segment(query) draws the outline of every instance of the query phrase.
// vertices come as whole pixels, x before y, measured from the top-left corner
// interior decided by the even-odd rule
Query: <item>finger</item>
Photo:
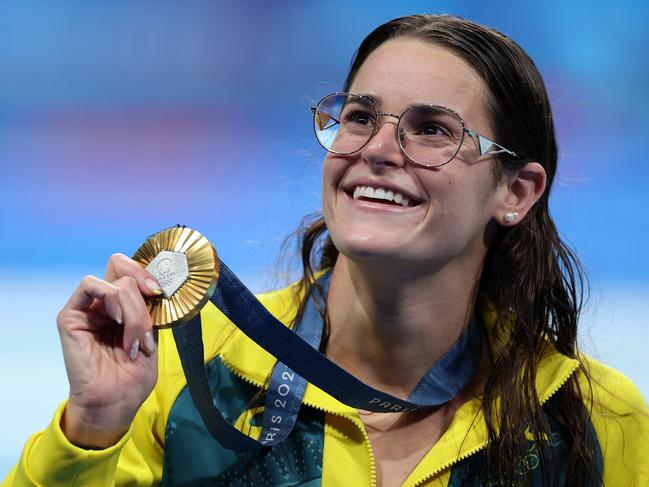
[[[91,275],[84,277],[64,307],[62,311],[69,310],[88,310],[95,300],[103,301],[106,314],[113,320],[120,324],[122,323],[123,315],[122,308],[120,302],[118,289],[115,285]]]
[[[113,282],[120,278],[128,276],[133,277],[136,281],[140,292],[148,296],[159,296],[162,292],[161,287],[154,276],[145,269],[137,262],[121,253],[117,253],[110,256],[106,269],[105,276],[106,281]]]
[[[155,353],[157,340],[157,335],[154,328],[152,328],[145,331],[141,338],[140,343],[140,349],[144,352],[146,356],[151,356]]]
[[[156,346],[156,339],[154,335],[154,329],[152,325],[152,320],[147,306],[137,288],[130,288],[128,295],[130,302],[131,309],[133,309],[136,317],[139,316],[139,321],[144,323],[144,327],[142,333],[139,337],[139,344],[140,350],[144,352],[147,356],[151,356],[155,352]],[[129,348],[129,354],[133,352],[134,348]],[[132,341],[131,346],[133,347]]]
[[[150,344],[144,334],[151,331],[152,327],[151,320],[148,309],[134,277],[130,276],[124,276],[113,283],[118,288],[124,314],[123,321],[124,328],[123,339],[123,348],[131,360],[136,360],[140,347],[145,347],[145,338],[147,341],[146,346]]]

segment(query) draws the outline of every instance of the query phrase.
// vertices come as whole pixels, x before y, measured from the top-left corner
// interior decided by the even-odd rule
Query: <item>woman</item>
[[[477,329],[482,349],[463,359],[477,364],[471,375],[442,406],[395,413],[373,413],[345,406],[314,386],[307,387],[296,425],[286,440],[256,453],[236,454],[220,446],[206,431],[192,403],[170,334],[162,330],[157,348],[144,300],[161,292],[149,274],[124,255],[111,256],[104,279],[86,276],[57,318],[71,390],[48,429],[31,437],[7,485],[262,485],[638,485],[649,482],[649,414],[640,393],[623,375],[579,354],[576,342],[581,276],[576,258],[561,242],[548,212],[549,192],[556,168],[557,152],[551,113],[543,82],[531,59],[512,41],[500,33],[459,18],[443,16],[413,16],[393,20],[377,28],[360,44],[342,93],[323,98],[314,112],[316,135],[327,151],[323,177],[323,217],[302,230],[304,276],[299,285],[260,297],[269,310],[288,325],[305,316],[312,295],[326,295],[324,339],[319,347],[330,359],[370,385],[403,399],[412,394],[433,365],[446,358],[460,338]],[[225,418],[243,430],[259,435],[260,393],[272,373],[275,360],[235,328],[209,303],[202,312],[207,367],[215,401]]]

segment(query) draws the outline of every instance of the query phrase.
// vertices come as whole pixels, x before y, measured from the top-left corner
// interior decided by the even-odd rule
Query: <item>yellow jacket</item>
[[[259,457],[239,456],[220,447],[207,433],[192,405],[171,331],[162,329],[159,338],[159,378],[156,387],[140,409],[130,429],[116,445],[101,451],[81,449],[69,443],[59,427],[65,403],[61,404],[48,428],[31,436],[25,446],[18,464],[4,481],[2,486],[93,486],[196,485],[199,478],[212,478],[210,485],[287,485],[360,486],[375,485],[375,462],[367,433],[355,410],[339,402],[315,386],[308,385],[296,428],[286,441]],[[585,356],[581,363],[552,351],[543,357],[538,366],[536,386],[540,400],[545,403],[574,374],[578,374],[584,391],[590,391],[581,368],[588,368],[592,381],[593,406],[590,418],[601,456],[604,485],[615,486],[649,485],[649,411],[639,391],[623,374]],[[220,411],[241,429],[253,435],[260,433],[260,427],[250,425],[261,410],[253,401],[256,392],[264,386],[276,360],[239,331],[209,302],[202,312],[205,356],[212,388]],[[456,412],[448,429],[414,469],[403,485],[447,486],[464,485],[462,479],[471,478],[473,465],[484,451],[487,441],[486,428],[480,412],[480,399],[473,399],[462,405]],[[291,323],[298,303],[289,288],[260,296],[260,300],[281,322]],[[497,350],[497,343],[491,334],[496,316],[487,303],[481,310],[493,352]]]

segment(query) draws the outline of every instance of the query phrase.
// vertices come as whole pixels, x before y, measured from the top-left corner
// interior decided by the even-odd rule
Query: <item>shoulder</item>
[[[604,485],[649,485],[649,457],[646,453],[649,449],[649,409],[646,401],[635,384],[621,372],[591,357],[581,355],[581,365],[578,377],[578,383],[595,433],[602,452]]]
[[[229,368],[251,382],[264,384],[269,373],[276,361],[273,356],[247,336],[216,307],[209,301],[201,312],[202,332],[204,347],[204,357],[207,363],[218,356],[224,361]],[[287,326],[291,326],[295,318],[300,302],[299,286],[294,285],[278,290],[260,294],[256,296],[263,306],[279,321]]]
[[[234,339],[244,335],[214,304],[208,301],[201,312],[202,330],[206,359],[219,353],[221,349]],[[292,324],[298,309],[300,301],[298,286],[294,284],[278,290],[257,294],[256,297],[267,310],[278,320],[288,326]]]
[[[624,373],[593,358],[582,354],[580,360],[581,365],[579,379],[580,386],[585,397],[601,407],[616,415],[626,415],[630,414],[649,415],[649,410],[645,399],[638,388]]]

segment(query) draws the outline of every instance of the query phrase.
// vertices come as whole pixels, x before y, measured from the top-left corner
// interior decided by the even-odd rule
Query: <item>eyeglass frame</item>
[[[366,96],[348,92],[334,92],[321,98],[316,105],[310,108],[313,115],[313,128],[315,137],[319,144],[328,152],[339,155],[350,155],[360,151],[367,145],[380,129],[382,125],[379,121],[381,117],[389,116],[397,119],[396,130],[397,128],[397,138],[401,151],[412,164],[426,168],[435,168],[443,166],[452,161],[458,154],[464,142],[465,134],[468,134],[474,142],[479,153],[479,157],[504,153],[516,158],[521,158],[518,154],[511,150],[499,144],[474,130],[467,128],[463,118],[453,109],[439,105],[427,104],[416,104],[408,107],[399,115],[388,112],[382,112],[378,111],[376,104],[372,99]],[[401,119],[408,111],[419,107],[441,108],[453,114],[460,122],[462,126],[462,135],[456,151],[450,159],[442,164],[429,165],[413,160],[407,153],[404,147],[399,131]],[[357,149],[351,152],[338,152],[327,148],[321,143],[316,131],[316,123],[315,118],[318,108],[325,99],[336,95],[353,96],[358,97],[367,101],[374,110],[377,116],[377,122],[367,140]],[[494,146],[498,149],[494,151],[489,150]],[[339,124],[342,122],[335,120]]]

